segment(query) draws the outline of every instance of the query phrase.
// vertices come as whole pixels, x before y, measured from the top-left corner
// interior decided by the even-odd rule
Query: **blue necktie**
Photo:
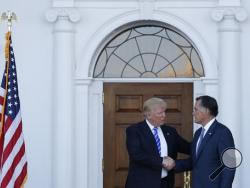
[[[159,154],[161,155],[161,146],[160,139],[158,135],[158,131],[156,126],[154,129],[153,127],[153,133],[156,143]]]
[[[199,141],[196,148],[196,156],[198,154],[200,145],[201,145],[204,135],[205,130],[202,126],[202,130],[200,134],[199,138],[198,142]]]

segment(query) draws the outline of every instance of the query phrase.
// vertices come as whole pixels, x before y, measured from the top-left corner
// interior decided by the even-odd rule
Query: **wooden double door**
[[[104,86],[104,158],[103,174],[104,173],[103,181],[104,188],[124,188],[128,170],[129,160],[126,147],[126,128],[132,124],[136,123],[144,119],[142,111],[144,101],[152,97],[158,97],[163,99],[167,102],[168,108],[167,106],[166,123],[167,123],[176,128],[179,134],[188,140],[191,141],[193,133],[193,119],[192,115],[193,103],[193,83],[105,83]],[[180,174],[176,174],[176,179],[175,188],[184,188],[183,173]],[[177,157],[182,158],[187,156],[181,155]]]

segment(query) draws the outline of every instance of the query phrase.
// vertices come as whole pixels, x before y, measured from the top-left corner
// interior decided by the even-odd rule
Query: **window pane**
[[[96,78],[146,78],[144,77],[151,78],[157,77],[162,78],[170,78],[174,77],[187,78],[204,77],[204,71],[200,56],[190,40],[180,31],[177,29],[162,23],[151,21],[151,25],[145,22],[145,26],[142,22],[135,23],[113,34],[115,37],[108,41],[106,45],[99,54],[95,67],[93,76]]]

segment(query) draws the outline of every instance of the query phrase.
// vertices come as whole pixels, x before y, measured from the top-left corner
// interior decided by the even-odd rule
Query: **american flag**
[[[11,34],[9,31],[6,35],[6,43],[5,52],[6,62],[5,69],[0,89],[0,109],[1,115],[0,138],[0,188],[18,188],[23,187],[25,182],[27,178],[27,161],[25,153],[25,146],[24,139],[22,131],[22,121],[21,114],[19,97],[18,92],[18,87],[16,69],[14,54],[11,39]],[[2,114],[4,114],[4,118],[2,118]]]

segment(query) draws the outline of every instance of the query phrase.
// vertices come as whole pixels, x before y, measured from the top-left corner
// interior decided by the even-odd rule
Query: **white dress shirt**
[[[211,119],[203,128],[205,129],[203,137],[204,138],[206,133],[207,133],[208,130],[215,120],[215,118]],[[200,141],[200,136],[196,144],[196,150],[197,148],[197,147]]]
[[[159,127],[157,127],[157,132],[160,140],[161,148],[161,157],[165,157],[168,156],[168,148],[167,143],[164,136],[161,128]],[[166,169],[162,168],[161,178],[163,178],[167,176],[168,175],[168,171]],[[153,135],[153,128],[155,128],[147,119],[146,122],[148,125]]]

